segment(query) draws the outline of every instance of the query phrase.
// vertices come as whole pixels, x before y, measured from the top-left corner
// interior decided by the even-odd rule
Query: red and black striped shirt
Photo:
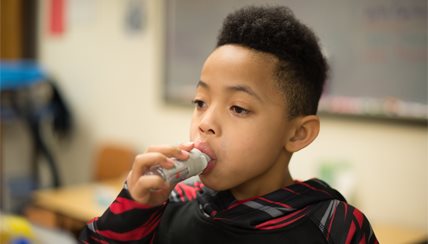
[[[234,198],[230,191],[216,192],[204,186],[199,182],[189,185],[182,183],[178,184],[170,196],[168,201],[161,206],[155,207],[150,207],[140,204],[132,199],[125,186],[116,199],[100,218],[94,218],[81,233],[80,240],[84,243],[197,243],[205,244],[212,243],[315,243],[378,243],[374,233],[366,217],[356,208],[346,203],[342,195],[317,178],[303,182],[299,182],[265,195],[239,201]]]

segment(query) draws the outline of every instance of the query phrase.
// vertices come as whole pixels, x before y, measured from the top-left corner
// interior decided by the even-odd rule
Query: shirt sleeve
[[[83,243],[152,243],[156,236],[157,229],[166,205],[166,201],[163,205],[155,207],[151,207],[137,202],[133,200],[128,191],[126,183],[117,197],[103,214],[102,216],[95,218],[88,222],[80,234],[79,240]]]

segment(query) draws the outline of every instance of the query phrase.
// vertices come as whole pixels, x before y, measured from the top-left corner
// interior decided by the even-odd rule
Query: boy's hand
[[[194,145],[193,143],[188,143],[186,144],[182,144],[178,146],[153,146],[148,148],[144,154],[137,155],[133,164],[132,168],[127,177],[128,190],[133,199],[142,204],[145,204],[151,206],[156,206],[160,205],[167,200],[170,193],[176,185],[171,185],[163,180],[160,176],[154,175],[144,175],[153,165],[159,165],[164,168],[168,169],[173,167],[172,157],[181,160],[185,160],[189,158],[189,151],[193,149]]]

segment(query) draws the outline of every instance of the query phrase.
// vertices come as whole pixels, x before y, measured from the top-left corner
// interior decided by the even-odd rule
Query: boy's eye
[[[233,105],[235,106],[231,106],[231,108],[230,108],[232,112],[234,112],[236,114],[241,115],[245,115],[249,114],[250,111],[239,106]]]
[[[194,107],[201,109],[199,108],[204,108],[205,104],[206,105],[204,101],[198,99],[195,99],[191,102],[196,106]]]

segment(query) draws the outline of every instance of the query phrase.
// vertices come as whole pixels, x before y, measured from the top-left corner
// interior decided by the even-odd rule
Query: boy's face
[[[286,151],[284,146],[286,141],[289,137],[293,122],[287,120],[287,109],[274,77],[274,73],[277,61],[274,56],[236,45],[224,45],[213,51],[206,61],[202,69],[200,80],[196,89],[195,104],[190,131],[190,137],[197,147],[211,156],[214,162],[200,177],[202,182],[207,186],[217,191],[228,189],[250,196],[267,193],[269,187],[276,184],[281,184],[288,173],[288,164],[291,154]]]

